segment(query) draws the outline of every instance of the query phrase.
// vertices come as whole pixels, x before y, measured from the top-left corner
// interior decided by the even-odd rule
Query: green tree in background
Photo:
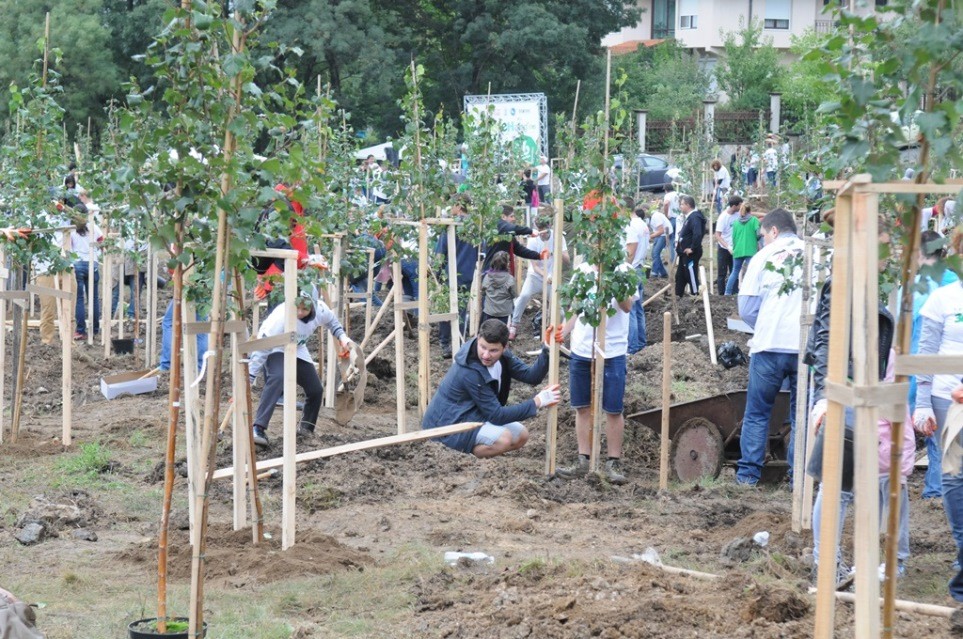
[[[653,47],[641,47],[635,52],[613,59],[613,65],[617,72],[625,72],[627,80],[623,88],[628,100],[627,107],[631,109],[647,109],[652,120],[669,120],[687,117],[698,111],[710,88],[710,77],[699,65],[696,57],[674,40],[667,40]]]
[[[803,57],[809,52],[819,48],[826,37],[811,30],[801,36],[793,36],[791,50],[794,60],[784,68],[778,79],[777,89],[782,95],[782,119],[790,127],[803,123],[811,117],[822,101],[829,99],[828,89],[832,89],[823,80],[823,64],[821,60]]]
[[[57,100],[66,111],[68,122],[86,122],[88,116],[101,116],[104,102],[118,90],[120,77],[109,46],[109,33],[101,21],[103,6],[102,0],[59,0],[53,3],[34,0],[0,0],[0,61],[0,85],[4,93],[1,103],[6,105],[10,82],[24,83],[38,59],[42,57],[41,43],[44,35],[45,15],[49,9],[51,17],[50,46],[63,54],[60,69],[63,95]]]
[[[758,21],[753,21],[740,31],[726,33],[724,37],[724,56],[717,68],[716,75],[719,86],[729,97],[729,109],[736,110],[768,109],[770,100],[769,94],[777,90],[778,78],[782,71],[778,59],[778,54],[770,39],[764,39],[762,27]]]

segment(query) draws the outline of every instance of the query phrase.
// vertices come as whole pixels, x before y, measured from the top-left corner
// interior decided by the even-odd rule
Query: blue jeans
[[[138,286],[135,282],[133,275],[125,275],[124,280],[125,285],[129,287],[129,295],[125,298],[128,305],[127,316],[131,319],[135,317],[135,310],[140,301],[137,297]],[[119,285],[114,285],[112,290],[111,313],[112,317],[117,316],[117,309],[119,301]],[[140,274],[139,291],[144,292],[146,284],[146,274],[142,272]]]
[[[644,348],[647,344],[647,340],[646,323],[644,309],[642,305],[644,300],[643,285],[640,281],[638,289],[639,299],[634,302],[630,311],[628,343],[628,354],[635,354]]]
[[[727,281],[724,294],[727,295],[734,295],[738,294],[739,278],[743,265],[749,262],[752,256],[746,256],[744,257],[737,257],[733,258],[732,271]]]
[[[76,333],[86,335],[87,331],[86,320],[87,316],[86,307],[88,292],[89,262],[85,260],[74,262],[74,271],[77,283],[75,315],[76,327]],[[92,328],[94,335],[99,334],[100,315],[99,282],[99,266],[95,261],[94,265],[93,288],[93,311]]]
[[[747,188],[755,188],[758,177],[758,169],[754,168],[750,168],[747,172]]]
[[[414,259],[403,259],[400,263],[402,279],[403,294],[408,296],[413,300],[418,300],[418,260]]]
[[[947,473],[942,476],[943,500],[944,508],[951,531],[957,547],[957,560],[963,566],[963,470],[957,473]],[[963,602],[963,568],[948,582],[950,596],[957,601]]]
[[[672,262],[675,262],[677,254],[676,249],[676,239],[675,222],[675,218],[671,218],[672,228],[672,232],[670,235],[668,245],[669,251],[669,255]]]
[[[931,401],[937,424],[937,429],[932,435],[925,438],[928,464],[927,470],[924,479],[924,487],[921,498],[938,498],[943,495],[942,476],[942,451],[940,445],[940,439],[950,402],[938,397],[932,397]],[[912,402],[911,407],[915,406],[915,395]]]
[[[652,251],[652,263],[651,274],[655,277],[668,277],[668,274],[662,262],[662,252],[666,245],[667,238],[665,234],[656,237]]]
[[[769,431],[769,424],[775,399],[785,380],[789,379],[789,407],[795,407],[798,354],[762,351],[753,354],[750,358],[746,406],[740,438],[741,458],[738,462],[736,477],[738,483],[754,484],[758,483],[765,460]],[[794,447],[795,411],[790,409],[791,428],[787,454],[791,477]]]
[[[173,316],[173,301],[170,301],[162,321],[162,346],[160,356],[159,366],[162,371],[169,371],[171,363]],[[201,333],[196,336],[197,342],[197,362],[198,372],[201,368],[203,363],[203,355],[208,349],[208,333]],[[196,315],[194,319],[198,319]]]

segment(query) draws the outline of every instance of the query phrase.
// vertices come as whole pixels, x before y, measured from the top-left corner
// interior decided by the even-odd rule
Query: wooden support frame
[[[329,305],[331,309],[338,317],[342,319],[343,303],[342,261],[345,251],[345,235],[338,234],[332,238],[334,242],[331,264],[331,273],[333,277],[333,282],[328,292]],[[336,391],[338,374],[337,367],[337,347],[334,340],[325,335],[326,349],[326,367],[324,379],[325,387],[325,406],[331,408],[335,406]]]
[[[564,235],[564,201],[560,199],[554,200],[553,249],[552,279],[554,283],[550,297],[550,321],[553,328],[561,324],[563,320],[558,289],[562,276]],[[556,473],[557,457],[558,404],[548,407],[546,438],[546,451],[545,470],[546,476],[551,477]],[[549,387],[560,383],[560,344],[552,340],[549,353]],[[548,313],[544,305],[542,310],[543,320]],[[545,290],[544,283],[547,278],[543,274],[543,300]]]
[[[395,338],[395,366],[397,410],[396,414],[397,426],[397,434],[401,435],[407,432],[406,405],[404,324],[404,311],[402,307],[403,294],[401,265],[399,260],[395,260],[392,266],[392,279],[394,306]]]
[[[825,188],[837,190],[833,264],[826,426],[823,465],[823,515],[821,528],[823,556],[833,557],[839,541],[837,535],[844,410],[849,405],[855,417],[856,470],[854,480],[856,503],[855,555],[856,559],[855,634],[856,639],[876,638],[883,631],[889,637],[892,627],[881,628],[880,614],[879,579],[873,572],[879,559],[878,510],[877,418],[888,405],[897,405],[896,412],[904,412],[905,384],[881,385],[878,378],[878,324],[875,311],[878,306],[878,276],[875,266],[878,254],[878,198],[881,193],[952,194],[959,190],[959,185],[914,184],[902,182],[873,184],[868,175],[857,175],[847,182],[823,184]],[[829,639],[834,633],[835,572],[832,560],[819,565],[816,597],[817,601],[814,635],[817,639]],[[897,355],[896,372],[901,376],[917,373],[958,373],[963,371],[963,357]],[[896,604],[895,588],[887,587],[882,598],[884,614],[889,622]],[[850,349],[852,335],[853,384],[847,384],[846,377]],[[910,257],[910,266],[903,274],[911,282],[916,265]],[[895,539],[887,538],[888,555],[893,556]],[[893,437],[899,437],[899,424],[894,424]],[[899,332],[907,330],[902,316]],[[887,572],[895,571],[895,565],[887,564]]]

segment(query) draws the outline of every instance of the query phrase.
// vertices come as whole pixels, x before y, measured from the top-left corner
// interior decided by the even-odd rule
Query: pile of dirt
[[[734,576],[711,582],[670,576],[655,568],[643,565],[620,566],[594,565],[575,575],[569,566],[512,566],[497,575],[479,575],[456,570],[443,572],[415,585],[414,592],[421,628],[433,636],[458,637],[548,637],[562,639],[600,636],[607,639],[660,637],[668,639],[697,636],[710,637],[803,637],[811,633],[811,622],[806,621],[808,603],[789,591],[762,586],[744,577]],[[750,628],[734,611],[755,611]]]
[[[90,541],[97,541],[97,535],[85,528],[98,520],[101,515],[101,509],[86,491],[76,490],[51,496],[37,495],[31,501],[27,509],[16,520],[14,536],[22,545],[32,545],[71,531],[75,538]]]
[[[279,531],[272,531],[272,537],[256,545],[252,541],[250,529],[235,531],[225,524],[211,524],[208,529],[208,540],[205,553],[207,579],[224,582],[237,587],[251,583],[265,583],[311,575],[321,575],[344,570],[362,570],[373,561],[367,554],[344,546],[330,536],[308,529],[298,531],[297,542],[293,547],[282,552]],[[168,542],[168,578],[172,580],[189,580],[191,576],[192,550],[188,531],[171,531]],[[121,551],[115,556],[121,561],[143,566],[148,572],[156,572],[157,550],[157,538],[151,539]]]

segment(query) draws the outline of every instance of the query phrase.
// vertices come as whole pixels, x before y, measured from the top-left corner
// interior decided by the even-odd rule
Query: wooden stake
[[[878,408],[874,406],[856,406],[855,411],[855,470],[854,477],[855,509],[854,552],[856,575],[856,593],[855,636],[859,639],[876,639],[880,632],[880,618],[878,602],[880,594],[880,584],[878,576],[879,550],[878,443]],[[856,385],[873,387],[879,385],[878,366],[878,271],[877,194],[865,194],[858,192],[854,195],[853,226],[853,247],[860,256],[854,263],[854,292],[860,295],[852,305],[852,352],[854,379]]]
[[[343,299],[342,290],[343,283],[341,265],[345,247],[345,241],[343,236],[339,236],[334,239],[334,247],[331,268],[333,283],[330,289],[330,295],[331,299],[329,305],[334,313],[340,317]],[[327,365],[325,379],[325,404],[332,409],[335,405],[336,389],[339,376],[337,368],[337,347],[335,340],[326,335],[326,355]]]
[[[706,278],[706,272],[705,267],[700,265],[700,277],[702,281],[702,295],[706,321],[707,333],[709,343],[710,359],[713,365],[718,365],[710,305],[709,292],[709,284]]]
[[[599,464],[602,423],[606,418],[603,410],[602,403],[605,360],[605,331],[607,316],[603,311],[599,325],[595,332],[592,372],[593,376],[592,411],[593,427],[591,434],[590,471],[594,472],[598,470]]]
[[[664,312],[663,317],[663,351],[662,398],[660,457],[660,465],[659,484],[660,490],[668,489],[669,463],[669,453],[670,439],[669,435],[670,425],[670,418],[672,367],[671,353],[672,349],[671,333],[672,327],[672,317],[670,312]]]
[[[809,241],[809,237],[804,233],[804,261],[803,272],[799,351],[800,355],[797,368],[796,407],[796,429],[794,435],[794,450],[793,469],[802,469],[806,467],[816,435],[814,425],[809,423],[807,412],[809,396],[809,367],[802,356],[805,352],[809,332],[813,322],[810,312],[810,301],[812,286],[812,258],[813,244]],[[792,530],[797,533],[811,528],[812,498],[812,477],[803,472],[793,472]]]
[[[456,234],[454,225],[447,226],[447,239],[449,294],[449,312],[457,314],[451,322],[451,337],[452,357],[453,361],[461,346],[461,328],[458,316],[459,311],[458,288],[457,260],[456,249]]]
[[[671,289],[673,285],[671,284],[667,284],[653,294],[647,299],[642,304],[643,308],[650,304],[667,291]]]
[[[294,546],[296,527],[296,467],[295,463],[296,447],[296,382],[297,342],[291,341],[284,347],[284,431],[283,450],[284,462],[282,480],[282,551]],[[286,258],[284,269],[285,301],[285,332],[296,332],[296,318],[295,300],[297,296],[297,258]]]
[[[28,332],[28,312],[26,308],[20,308],[20,316],[21,320],[20,329],[20,339],[18,345],[18,357],[16,371],[16,382],[14,388],[15,395],[12,422],[11,441],[15,443],[18,439],[19,429],[22,413],[22,403],[24,392],[24,380],[25,370],[26,348],[27,342],[29,337]]]
[[[248,492],[251,504],[251,511],[256,520],[252,527],[253,543],[258,545],[263,539],[263,512],[259,497],[258,482],[259,477],[256,472],[256,462],[255,445],[253,439],[253,405],[251,389],[249,379],[249,360],[243,359],[240,363],[245,396],[244,400],[246,421],[243,426],[247,433],[247,450],[248,454],[247,463]]]
[[[407,432],[406,415],[405,355],[404,350],[404,331],[405,313],[401,306],[403,298],[402,274],[400,260],[395,260],[392,265],[393,271],[392,280],[394,304],[395,342],[396,407],[397,433],[401,435]]]
[[[165,473],[164,494],[158,543],[158,586],[157,615],[159,632],[166,632],[167,606],[167,579],[168,557],[167,551],[170,513],[172,501],[178,417],[180,406],[180,375],[182,332],[181,304],[183,277],[183,268],[178,261],[173,277],[173,317],[170,380],[169,379],[167,444],[165,458]],[[183,230],[182,223],[177,223],[175,233],[179,252],[182,243]],[[194,500],[189,500],[192,505]]]
[[[563,317],[560,306],[558,281],[562,278],[563,254],[564,203],[562,199],[558,198],[554,200],[553,249],[552,279],[554,283],[551,296],[551,309],[546,308],[543,304],[542,313],[544,318],[550,311],[551,325],[553,329],[562,323]],[[558,404],[548,407],[547,419],[545,472],[548,477],[554,476],[557,462],[556,454],[557,446]],[[559,384],[560,374],[560,346],[556,341],[552,340],[549,353],[549,386]],[[542,280],[548,276],[546,272]]]
[[[371,329],[373,299],[375,294],[374,287],[374,269],[375,265],[374,258],[374,249],[368,249],[368,262],[365,308],[365,330],[364,334],[367,335]]]
[[[218,220],[211,316],[213,345],[209,347],[214,353],[206,385],[203,437],[203,454],[207,457],[201,487],[203,492],[197,494],[200,510],[199,537],[192,554],[191,591],[189,622],[189,634],[200,637],[203,627],[203,612],[207,518],[209,502],[207,491],[216,456],[216,434],[214,428],[218,421],[221,384],[221,367],[223,359],[223,341],[225,318],[225,281],[227,277],[226,263],[230,237],[226,210],[218,205]],[[239,73],[231,81],[231,92],[233,99],[227,117],[227,125],[233,121],[241,104],[242,96],[242,77]],[[236,149],[236,140],[231,127],[226,126],[222,156],[226,164],[230,163]],[[237,56],[244,51],[247,33],[241,25],[233,30],[231,50]],[[221,174],[220,189],[225,198],[232,187],[232,176],[226,170]],[[294,397],[288,397],[285,402],[294,402]],[[240,21],[239,15],[235,13],[235,18]]]
[[[818,565],[814,639],[832,639],[834,631],[836,571],[835,558],[840,539],[838,534],[844,428],[844,408],[840,403],[829,400],[824,425],[824,438],[822,484],[823,497],[820,535],[823,561]],[[827,381],[841,384],[846,382],[850,348],[851,291],[854,285],[852,266],[852,195],[846,194],[837,196],[834,237],[833,276],[830,311],[829,356],[827,368]],[[877,577],[875,568],[872,577]]]
[[[55,302],[59,317],[62,353],[62,442],[65,447],[72,444],[72,351],[73,343],[69,318],[72,304],[69,300],[57,298]],[[69,232],[64,234],[62,241],[62,254],[67,255],[71,249],[71,236]],[[60,290],[66,290],[65,281],[69,273],[55,275],[55,286]]]
[[[428,225],[424,218],[419,225],[419,254],[418,275],[419,279],[418,320],[418,339],[419,347],[418,376],[419,398],[419,418],[423,417],[429,401],[430,359],[429,341],[430,333],[429,312],[428,247]],[[452,346],[456,337],[452,334]],[[457,281],[453,284],[457,286]]]
[[[370,326],[366,331],[365,337],[359,345],[361,350],[365,350],[366,347],[383,318],[389,309],[393,304],[395,296],[387,295],[382,305],[372,321]]]
[[[0,444],[3,444],[5,433],[5,415],[6,407],[5,396],[6,358],[6,345],[7,303],[5,298],[0,297]],[[0,276],[0,291],[6,291],[7,287],[8,272],[6,266],[6,255],[0,251],[0,271],[2,271],[2,276]]]

